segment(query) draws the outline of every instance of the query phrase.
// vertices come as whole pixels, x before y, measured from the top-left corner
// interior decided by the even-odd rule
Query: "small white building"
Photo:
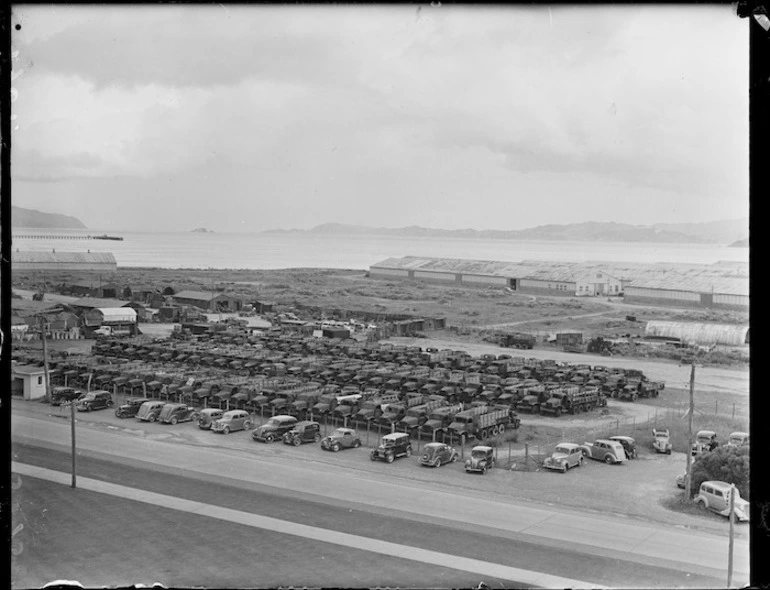
[[[31,365],[21,365],[14,363],[12,366],[12,395],[22,396],[26,400],[34,400],[44,398],[46,394],[45,372],[43,367]]]

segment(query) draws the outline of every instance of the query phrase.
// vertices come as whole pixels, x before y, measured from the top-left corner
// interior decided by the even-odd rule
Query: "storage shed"
[[[12,387],[11,391],[12,395],[20,396],[27,400],[32,400],[44,398],[46,393],[45,374],[44,368],[32,365],[23,365],[12,363]]]
[[[715,344],[738,346],[749,344],[749,327],[738,325],[664,321],[649,321],[646,326],[645,333],[646,337],[676,340],[688,344],[710,345]]]
[[[219,293],[200,291],[185,290],[179,292],[174,295],[174,301],[180,305],[189,305],[197,307],[201,309],[213,311],[239,311],[242,306],[242,301],[238,298],[223,293]]]

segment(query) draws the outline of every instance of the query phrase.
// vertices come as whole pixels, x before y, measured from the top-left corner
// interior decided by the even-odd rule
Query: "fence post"
[[[715,415],[718,415],[718,400],[719,399],[715,400]]]
[[[370,431],[371,421],[367,420],[367,424],[366,441],[366,445],[369,446],[369,437]]]
[[[465,438],[465,434],[463,433],[460,438],[461,450],[461,459],[464,459]]]
[[[510,440],[509,439],[508,452],[508,462],[509,466],[511,462],[511,446],[512,444]]]
[[[525,470],[529,472],[529,465],[528,461],[529,455],[528,443],[525,442]]]

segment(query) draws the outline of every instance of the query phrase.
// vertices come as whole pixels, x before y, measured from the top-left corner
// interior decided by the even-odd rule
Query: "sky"
[[[439,6],[423,5],[130,5],[108,6],[16,5],[13,16],[12,203],[17,206],[76,216],[90,228],[109,230],[184,231],[200,227],[222,232],[304,229],[331,222],[381,227],[419,226],[446,229],[524,229],[540,225],[600,221],[637,224],[705,222],[748,217],[748,20],[738,18],[730,5]]]

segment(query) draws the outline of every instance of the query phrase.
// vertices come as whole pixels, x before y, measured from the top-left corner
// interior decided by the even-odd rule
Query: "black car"
[[[51,393],[51,404],[55,406],[61,405],[63,403],[72,401],[78,398],[83,393],[71,387],[55,387]]]
[[[402,457],[411,457],[412,449],[408,433],[392,433],[383,436],[380,445],[371,451],[370,458],[372,461],[383,460],[389,463],[393,462],[395,458]]]
[[[313,421],[303,421],[297,423],[294,427],[283,435],[283,442],[286,444],[291,444],[295,446],[299,446],[304,443],[320,442],[321,438],[320,429],[320,423]]]
[[[127,399],[125,403],[120,405],[115,411],[115,415],[119,418],[135,417],[141,405],[145,402],[150,400],[147,398],[135,398],[131,399]]]
[[[107,408],[113,406],[112,396],[108,391],[93,391],[82,395],[76,402],[76,409],[79,411],[89,411]]]

